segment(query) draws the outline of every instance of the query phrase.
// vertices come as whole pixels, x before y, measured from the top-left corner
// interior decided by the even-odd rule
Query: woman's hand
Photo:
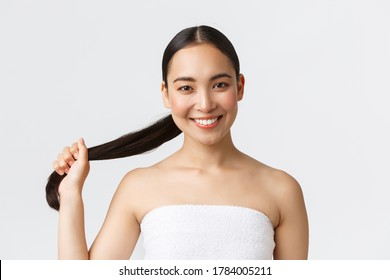
[[[89,172],[90,168],[88,157],[88,151],[83,139],[79,139],[78,142],[74,143],[71,147],[65,147],[62,153],[59,154],[57,158],[53,163],[53,167],[56,172],[60,175],[68,174],[62,181],[59,187],[58,192],[61,197],[62,193],[70,191],[77,191],[80,195],[86,178]]]

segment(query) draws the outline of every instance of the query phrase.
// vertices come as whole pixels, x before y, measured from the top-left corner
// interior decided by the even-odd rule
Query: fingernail
[[[78,155],[79,157],[78,153],[74,153],[74,155],[73,155],[75,159],[78,159]]]

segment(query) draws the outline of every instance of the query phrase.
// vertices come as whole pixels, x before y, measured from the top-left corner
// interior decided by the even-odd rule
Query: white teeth
[[[212,119],[206,119],[208,120],[202,119],[195,119],[196,122],[201,125],[210,125],[214,123],[218,120],[218,118],[214,118]]]

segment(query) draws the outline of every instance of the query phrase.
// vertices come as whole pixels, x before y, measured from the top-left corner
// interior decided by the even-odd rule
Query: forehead
[[[170,64],[168,74],[168,79],[172,78],[175,76],[188,76],[192,77],[205,76],[211,76],[223,72],[234,74],[234,68],[229,58],[213,45],[207,44],[201,44],[182,49],[174,55]]]

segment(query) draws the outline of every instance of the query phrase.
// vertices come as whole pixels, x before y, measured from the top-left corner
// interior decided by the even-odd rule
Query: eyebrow
[[[231,79],[232,78],[231,75],[230,75],[226,73],[219,73],[221,74],[217,74],[211,77],[209,81],[213,81],[217,79],[226,77]],[[179,77],[174,80],[173,83],[180,81],[185,81],[194,82],[197,80],[192,77],[182,76],[184,77]]]

